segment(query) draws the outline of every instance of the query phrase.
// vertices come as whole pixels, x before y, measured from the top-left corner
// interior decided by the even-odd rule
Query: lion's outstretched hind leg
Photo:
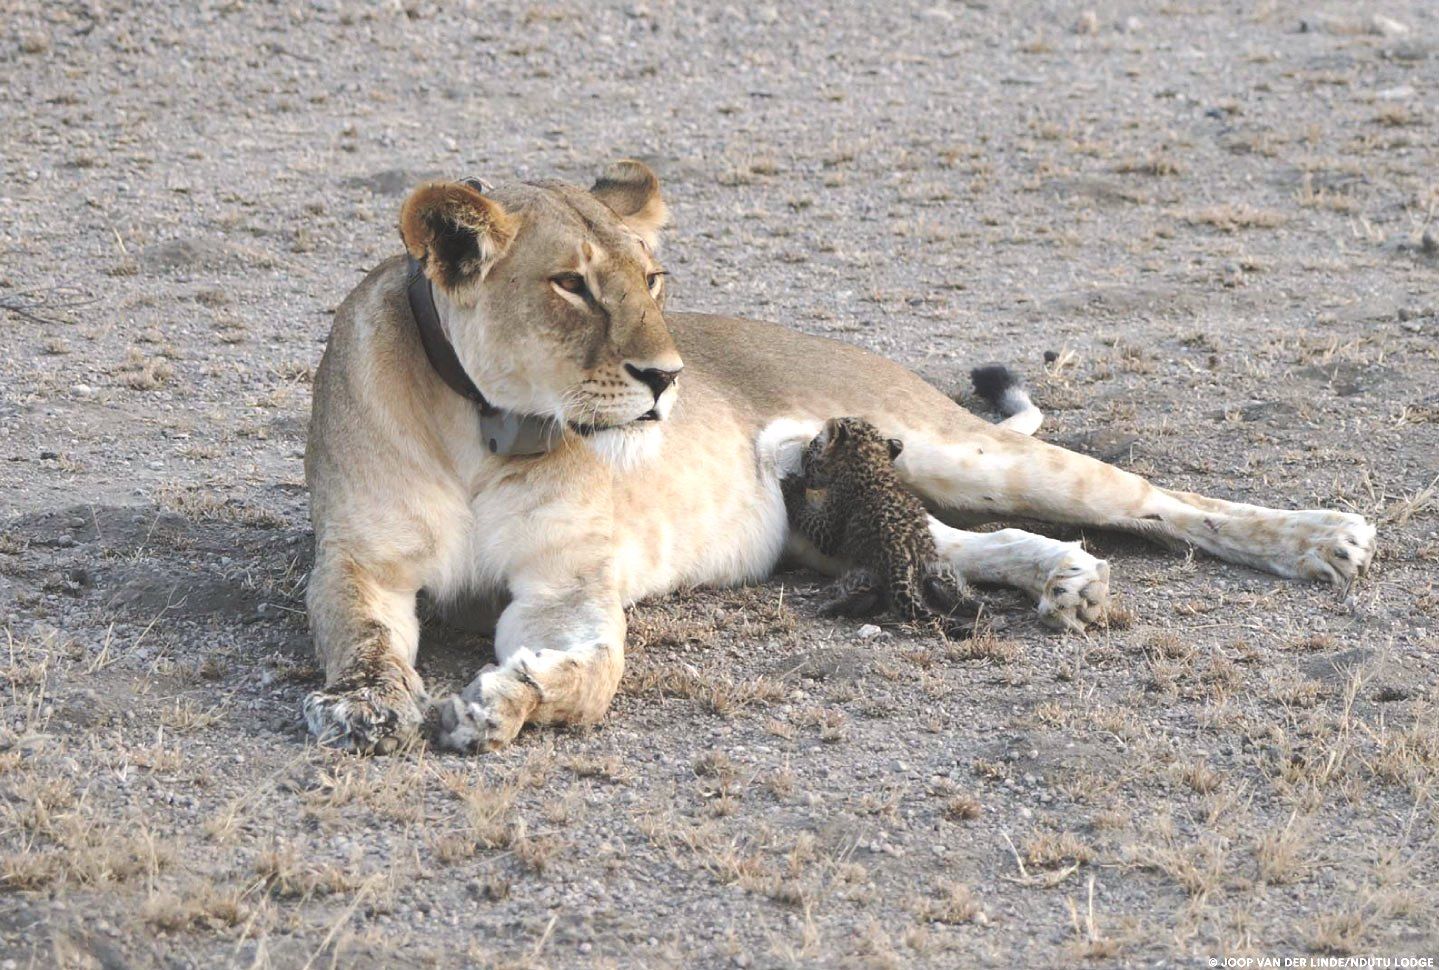
[[[1287,511],[1225,501],[1161,488],[1134,474],[1083,455],[996,427],[956,419],[947,434],[906,433],[905,448],[895,465],[903,480],[944,516],[948,514],[992,519],[1014,517],[1125,530],[1170,543],[1183,543],[1198,547],[1218,557],[1284,576],[1347,585],[1367,569],[1375,550],[1375,528],[1356,514],[1322,510]],[[984,551],[983,565],[1007,559],[984,544],[949,538],[957,567],[974,579],[962,558]],[[1039,562],[1054,554],[1053,549],[1040,553],[1031,538],[1016,548],[1036,551],[1018,557]],[[1086,571],[1073,554],[1066,568]],[[1100,579],[1093,560],[1087,568],[1092,581]]]

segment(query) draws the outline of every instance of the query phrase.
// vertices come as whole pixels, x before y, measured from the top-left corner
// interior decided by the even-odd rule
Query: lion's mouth
[[[568,422],[568,426],[576,433],[583,437],[589,437],[602,432],[620,430],[641,422],[657,422],[662,420],[657,408],[653,408],[639,416],[625,423],[600,425],[588,423]]]

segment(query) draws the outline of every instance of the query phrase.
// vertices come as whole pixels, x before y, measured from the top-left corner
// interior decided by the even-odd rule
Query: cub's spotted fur
[[[961,578],[939,555],[926,512],[918,499],[902,485],[892,464],[904,447],[898,439],[886,439],[874,426],[858,418],[834,418],[803,452],[801,474],[784,478],[782,488],[791,525],[822,554],[850,561],[854,567],[834,586],[834,595],[820,608],[823,615],[871,616],[889,607],[910,621],[951,616],[965,604],[967,592]]]

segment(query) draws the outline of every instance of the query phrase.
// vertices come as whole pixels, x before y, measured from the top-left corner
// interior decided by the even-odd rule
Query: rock
[[[1416,95],[1416,89],[1411,85],[1406,84],[1395,87],[1384,89],[1378,92],[1375,97],[1379,100],[1390,101],[1408,100]]]
[[[785,679],[794,678],[820,680],[855,681],[866,675],[872,663],[872,657],[869,650],[856,647],[836,647],[816,648],[797,657],[785,657],[771,667],[770,674]]]
[[[73,385],[70,389],[73,394],[78,397],[85,398],[93,397],[95,393],[94,388],[89,385],[82,383]]]
[[[872,639],[881,636],[883,632],[881,628],[873,624],[864,624],[858,630],[856,634],[859,639]]]
[[[1393,369],[1380,365],[1367,366],[1349,361],[1335,361],[1330,363],[1311,365],[1297,372],[1297,376],[1328,384],[1336,395],[1346,397],[1367,393],[1392,380],[1395,375]]]
[[[149,272],[156,272],[185,269],[217,269],[240,262],[242,255],[237,248],[221,240],[204,237],[187,237],[152,244],[143,248],[139,256],[140,265]]]
[[[1122,463],[1132,458],[1136,447],[1141,439],[1136,435],[1100,429],[1083,434],[1068,442],[1068,447],[1109,463]]]
[[[1287,426],[1293,424],[1300,412],[1296,405],[1284,401],[1270,401],[1251,404],[1240,409],[1239,418],[1246,423],[1262,423],[1274,426]]]
[[[25,34],[20,38],[19,47],[22,53],[35,55],[47,53],[52,49],[52,41],[48,34],[41,32],[30,32]]]
[[[343,183],[347,187],[367,189],[376,195],[397,196],[406,193],[409,189],[430,178],[434,178],[439,176],[416,173],[403,169],[393,168],[379,171],[367,176],[358,176],[345,179]]]
[[[1076,34],[1083,35],[1098,35],[1100,24],[1097,13],[1093,10],[1085,10],[1079,15],[1073,29]]]
[[[1370,29],[1372,33],[1388,38],[1397,38],[1409,34],[1410,28],[1405,24],[1392,18],[1376,13],[1370,20]]]

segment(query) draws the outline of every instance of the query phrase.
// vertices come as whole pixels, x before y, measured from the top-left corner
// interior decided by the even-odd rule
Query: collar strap
[[[408,257],[407,295],[425,353],[433,369],[452,390],[474,402],[479,408],[482,415],[492,415],[499,410],[489,403],[465,371],[451,343],[444,332],[435,303],[430,281],[424,274],[422,264],[412,257]]]
[[[545,454],[557,446],[565,433],[561,423],[550,418],[502,410],[489,403],[464,369],[450,341],[444,332],[435,303],[431,284],[418,261],[409,257],[406,289],[408,300],[426,356],[435,372],[453,391],[473,402],[478,408],[481,439],[492,454],[509,457],[527,457]]]

